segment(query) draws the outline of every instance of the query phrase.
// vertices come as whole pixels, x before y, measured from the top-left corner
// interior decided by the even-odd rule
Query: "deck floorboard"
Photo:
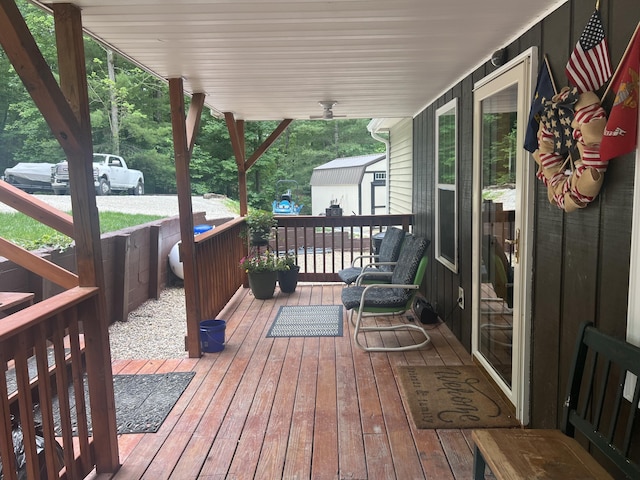
[[[247,290],[241,289],[218,317],[227,320],[225,349],[218,353],[205,353],[201,359],[138,360],[113,361],[113,374],[158,373],[194,370],[195,376],[157,433],[120,435],[119,440],[121,468],[112,478],[119,479],[277,479],[466,479],[472,476],[472,452],[469,430],[417,430],[403,404],[395,373],[401,365],[460,365],[473,363],[470,356],[443,324],[430,329],[432,344],[417,351],[378,353],[365,353],[354,344],[348,314],[343,314],[343,337],[267,338],[266,334],[280,307],[284,305],[340,304],[341,284],[303,284],[288,296],[277,291],[273,300],[256,300]],[[371,345],[395,345],[419,340],[418,333],[368,332],[365,341]],[[94,473],[89,478],[105,478]]]

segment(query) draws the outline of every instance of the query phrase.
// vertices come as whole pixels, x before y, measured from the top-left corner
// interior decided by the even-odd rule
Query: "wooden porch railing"
[[[240,286],[246,282],[246,275],[238,266],[239,260],[247,254],[245,243],[240,236],[246,227],[244,218],[240,217],[230,221],[194,238],[196,260],[195,271],[197,278],[200,312],[200,316],[202,320],[215,318],[236,292]]]
[[[0,449],[4,479],[16,479],[16,459],[13,449],[11,418],[13,414],[19,421],[23,432],[27,478],[40,478],[41,467],[45,465],[50,478],[57,478],[61,466],[55,447],[56,440],[62,446],[65,466],[59,474],[60,478],[84,478],[95,465],[94,450],[103,439],[90,437],[87,420],[90,413],[85,410],[85,392],[82,379],[86,378],[91,399],[104,395],[104,381],[84,374],[82,324],[91,321],[96,317],[98,288],[94,287],[75,287],[4,318],[0,324],[0,355],[5,374],[0,377],[0,419],[2,423]],[[45,451],[39,455],[36,447],[34,411],[40,414]],[[73,385],[73,398],[70,398],[68,385]],[[73,399],[76,406],[74,416],[70,405]],[[58,405],[59,415],[54,413],[54,403]]]
[[[373,247],[373,237],[389,226],[396,226],[410,232],[413,224],[413,214],[400,215],[352,216],[335,217],[313,216],[277,216],[278,227],[270,248],[281,255],[287,252],[296,254],[301,268],[299,280],[304,281],[339,281],[337,271],[349,265],[355,256],[370,253]],[[247,254],[246,242],[241,238],[246,226],[244,218],[240,217],[194,237],[197,279],[200,312],[200,320],[215,318],[236,292],[241,285],[247,285],[246,275],[238,266],[239,260]]]
[[[96,466],[105,469],[114,469],[113,458],[117,461],[117,442],[114,428],[112,438],[110,432],[111,421],[115,427],[113,408],[113,389],[109,358],[96,353],[101,351],[94,341],[107,332],[98,332],[102,327],[96,320],[103,314],[102,293],[97,286],[79,286],[78,276],[0,237],[0,255],[67,290],[5,317],[0,323],[0,358],[4,374],[0,378],[0,454],[4,479],[17,479],[16,458],[13,450],[12,427],[12,414],[19,420],[23,433],[27,478],[40,478],[40,467],[45,463],[49,478],[83,478]],[[0,182],[0,201],[72,237],[74,229],[72,216],[57,211],[43,202],[7,184]],[[96,435],[89,436],[87,420],[89,414],[85,407],[83,378],[86,378],[93,411],[93,430]],[[34,415],[38,409],[40,413],[45,450],[38,455]],[[61,471],[55,448],[56,436],[60,437],[64,453],[64,467]],[[93,339],[94,347],[85,360],[83,338],[82,331]],[[71,415],[69,385],[73,385],[75,408],[75,421]],[[58,429],[54,428],[54,402],[59,406]]]
[[[272,249],[280,254],[288,253],[297,255],[300,268],[300,281],[339,281],[337,271],[349,266],[355,256],[371,253],[374,246],[374,236],[390,226],[395,226],[409,232],[413,224],[413,214],[400,215],[319,216],[277,216],[278,226],[275,240],[272,243]]]

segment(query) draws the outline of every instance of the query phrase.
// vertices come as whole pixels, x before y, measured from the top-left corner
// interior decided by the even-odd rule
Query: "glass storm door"
[[[475,87],[474,94],[474,167],[473,303],[473,354],[516,408],[518,419],[524,423],[528,422],[528,346],[529,338],[527,325],[528,299],[527,276],[529,249],[526,244],[532,207],[527,164],[529,156],[522,146],[529,108],[531,75],[530,56],[523,55]]]

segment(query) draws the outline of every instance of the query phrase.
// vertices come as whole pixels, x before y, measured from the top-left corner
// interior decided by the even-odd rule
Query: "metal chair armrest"
[[[367,269],[375,268],[379,266],[385,266],[383,265],[393,266],[397,265],[398,262],[373,262],[368,264],[363,267],[363,271]]]
[[[361,255],[357,256],[352,260],[351,267],[356,267],[356,261],[360,260],[360,264],[362,267],[363,263],[363,260],[366,259],[379,258],[379,255]]]

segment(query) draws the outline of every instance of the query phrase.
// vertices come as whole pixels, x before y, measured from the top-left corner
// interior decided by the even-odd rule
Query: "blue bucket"
[[[216,320],[205,320],[200,323],[200,333],[201,351],[210,353],[222,351],[225,345],[225,336],[226,322],[223,320],[214,319]]]

